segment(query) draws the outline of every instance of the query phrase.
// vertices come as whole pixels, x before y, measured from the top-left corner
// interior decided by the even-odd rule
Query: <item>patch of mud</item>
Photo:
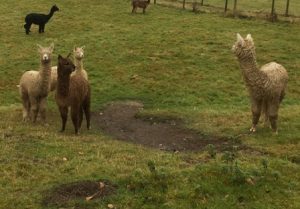
[[[62,206],[73,200],[78,199],[90,201],[94,199],[101,198],[111,195],[115,193],[117,187],[107,180],[92,181],[86,180],[87,181],[82,181],[71,183],[61,185],[49,191],[46,191],[42,203],[44,206],[48,206],[55,205]]]
[[[94,113],[93,118],[95,126],[99,127],[102,132],[119,140],[126,141],[151,147],[169,151],[203,151],[209,143],[215,146],[216,150],[221,151],[231,149],[233,145],[238,145],[241,149],[241,145],[235,143],[231,140],[224,138],[209,136],[204,136],[188,129],[183,128],[179,120],[174,119],[168,120],[153,120],[153,118],[149,119],[141,119],[136,116],[139,111],[143,109],[143,104],[136,102],[115,102],[110,104],[102,111]]]

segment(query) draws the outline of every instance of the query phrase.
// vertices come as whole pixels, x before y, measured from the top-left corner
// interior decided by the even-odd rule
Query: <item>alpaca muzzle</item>
[[[45,53],[42,57],[43,62],[44,61],[48,61],[49,60],[49,56],[46,54]]]

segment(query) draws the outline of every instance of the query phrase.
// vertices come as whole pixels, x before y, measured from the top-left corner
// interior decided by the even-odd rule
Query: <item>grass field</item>
[[[38,34],[37,27],[33,27],[30,35],[26,36],[23,26],[25,14],[35,11],[47,13],[54,1],[21,1],[12,0],[0,4],[0,47],[0,168],[0,208],[7,209],[73,208],[90,209],[107,208],[107,204],[112,204],[117,208],[151,209],[212,208],[254,208],[267,209],[300,208],[300,102],[299,98],[300,74],[300,27],[296,24],[234,19],[212,14],[197,14],[172,8],[150,5],[145,15],[139,14],[131,15],[130,1],[112,0],[68,0],[56,2],[61,11],[55,14],[46,27],[44,35]],[[79,136],[73,136],[73,128],[69,119],[66,133],[58,133],[61,123],[52,92],[48,101],[48,126],[22,123],[21,103],[16,85],[24,71],[38,69],[39,61],[36,44],[46,45],[55,42],[54,61],[59,53],[66,56],[75,45],[86,45],[84,64],[88,72],[92,89],[92,111],[99,110],[112,101],[121,100],[138,100],[145,104],[144,115],[175,115],[184,121],[186,127],[205,134],[237,138],[252,149],[219,153],[214,156],[213,151],[192,153],[184,152],[175,153],[165,152],[115,140],[94,128],[88,132],[84,130]],[[237,31],[243,35],[251,33],[255,43],[258,63],[263,64],[272,61],[280,63],[287,69],[289,76],[287,95],[281,106],[279,116],[279,135],[273,135],[269,129],[259,125],[257,133],[251,135],[247,134],[251,121],[250,108],[248,96],[237,61],[230,50],[235,41]],[[111,196],[91,201],[76,199],[63,204],[44,206],[42,202],[45,191],[63,184],[84,180],[97,180],[105,178],[118,185],[116,193]],[[156,171],[150,170],[154,163]]]

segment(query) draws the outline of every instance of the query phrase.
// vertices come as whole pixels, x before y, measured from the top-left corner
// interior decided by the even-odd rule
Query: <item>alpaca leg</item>
[[[23,107],[23,121],[27,121],[29,119],[30,115],[30,103],[28,94],[24,92],[21,92],[21,95]]]
[[[252,102],[252,108],[251,106],[252,114],[252,126],[250,130],[250,132],[256,132],[256,126],[259,120],[261,112],[262,106],[262,101],[260,100],[255,100],[253,101]]]
[[[39,107],[40,111],[41,118],[45,124],[46,120],[46,110],[47,102],[47,98],[42,98],[44,99],[41,99]]]
[[[62,126],[61,131],[62,133],[65,129],[66,124],[67,120],[68,112],[68,107],[59,107],[59,109],[62,121]]]
[[[285,91],[284,89],[281,93],[279,101],[279,103],[281,103],[285,96]]]
[[[77,105],[75,105],[71,107],[71,116],[75,131],[76,136],[78,134],[79,120],[79,115],[80,107]]]
[[[146,8],[144,6],[143,10],[143,14],[145,14],[145,10]]]
[[[278,114],[279,104],[279,100],[274,100],[276,101],[271,101],[269,105],[269,117],[271,125],[272,131],[276,133],[277,133],[277,124]]]
[[[262,112],[264,115],[264,127],[267,127],[269,124],[269,118],[268,105],[269,105],[267,100],[264,100],[262,106],[263,110],[262,108]]]
[[[79,110],[79,130],[81,128],[83,117],[83,107],[81,106]]]
[[[89,131],[90,129],[90,96],[87,96],[87,97],[83,103],[83,109],[85,113],[87,128]]]
[[[42,25],[39,25],[39,33],[42,33]]]
[[[26,34],[28,35],[30,31],[31,23],[26,23],[24,26]]]
[[[35,97],[31,96],[30,95],[30,100],[31,110],[30,114],[31,120],[32,122],[36,122],[38,111],[39,109],[38,102]]]
[[[44,23],[42,26],[41,24],[41,32],[44,33],[45,25]]]
[[[135,11],[135,7],[133,7],[132,12],[133,14]]]

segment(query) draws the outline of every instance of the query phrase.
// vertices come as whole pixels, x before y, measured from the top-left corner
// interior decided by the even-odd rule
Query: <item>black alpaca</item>
[[[44,31],[45,25],[50,19],[53,16],[54,12],[59,11],[59,9],[55,4],[51,9],[49,14],[45,15],[46,14],[32,13],[28,14],[25,18],[26,25],[25,23],[24,27],[26,31],[26,34],[29,34],[31,25],[34,24],[39,25],[39,33],[43,33]]]

